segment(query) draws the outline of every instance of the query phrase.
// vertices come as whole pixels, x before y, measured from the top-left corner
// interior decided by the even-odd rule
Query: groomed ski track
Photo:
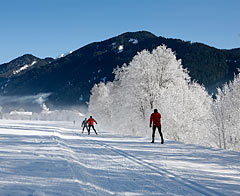
[[[144,195],[149,196],[153,195],[172,196],[181,195],[232,196],[240,194],[240,179],[239,175],[240,169],[239,165],[240,153],[209,148],[193,145],[188,145],[166,140],[166,143],[162,146],[158,140],[156,144],[150,144],[149,139],[129,136],[124,136],[103,132],[98,135],[91,133],[92,135],[82,134],[78,127],[66,122],[16,121],[0,121],[0,142],[1,148],[0,153],[1,159],[0,164],[1,168],[0,173],[0,196],[29,196],[62,195],[66,196],[87,195],[124,195]]]

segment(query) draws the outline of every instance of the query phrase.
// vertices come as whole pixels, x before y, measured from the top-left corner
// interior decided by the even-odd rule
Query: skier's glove
[[[150,125],[150,129],[152,127],[151,123]]]

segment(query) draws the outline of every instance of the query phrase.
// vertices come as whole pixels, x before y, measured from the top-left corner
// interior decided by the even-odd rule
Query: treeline
[[[235,150],[239,150],[240,136],[238,129],[240,125],[239,121],[240,115],[240,76],[235,77],[234,81],[224,86],[223,90],[219,89],[215,100],[209,95],[204,87],[196,82],[191,80],[187,71],[176,57],[172,50],[163,45],[158,47],[151,52],[144,50],[136,55],[129,64],[124,64],[114,70],[114,78],[113,82],[95,84],[91,92],[89,107],[89,113],[94,115],[98,120],[102,126],[102,128],[123,134],[128,134],[146,136],[151,136],[151,129],[149,129],[149,117],[155,107],[162,113],[162,129],[165,136],[169,139],[183,142]]]

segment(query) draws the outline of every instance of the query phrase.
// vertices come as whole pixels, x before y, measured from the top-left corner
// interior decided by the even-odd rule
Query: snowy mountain
[[[54,59],[56,59],[61,58],[66,56],[72,53],[72,51],[70,51],[66,53],[63,53]]]
[[[34,68],[38,68],[47,64],[51,63],[54,59],[50,58],[41,59],[30,54],[26,54],[13,60],[8,63],[7,63],[0,65],[0,77],[1,79],[5,78],[9,78],[8,79],[14,76],[18,76],[25,73],[30,70]]]
[[[95,195],[108,196],[112,195],[121,196],[139,195],[144,196],[178,196],[182,195],[207,196],[236,196],[240,195],[240,153],[238,152],[216,149],[193,145],[188,145],[167,140],[165,144],[161,145],[158,138],[156,144],[151,144],[149,138],[133,137],[113,134],[100,130],[97,136],[94,134],[88,135],[79,131],[79,121],[75,127],[73,123],[65,122],[29,121],[13,121],[1,120],[0,133],[0,142],[1,148],[0,155],[1,159],[0,166],[0,195],[5,196],[78,196],[91,196]]]
[[[9,95],[34,95],[42,93],[52,93],[48,100],[49,104],[57,106],[83,104],[89,101],[90,91],[95,83],[113,81],[113,69],[125,63],[129,63],[136,54],[144,49],[151,51],[158,46],[164,44],[171,48],[175,51],[178,59],[182,59],[183,66],[188,69],[192,78],[202,84],[215,88],[217,82],[221,81],[220,85],[224,82],[232,78],[240,64],[240,53],[239,49],[227,50],[221,50],[199,43],[186,42],[178,39],[169,39],[156,36],[149,32],[143,31],[126,33],[101,42],[97,42],[89,44],[75,51],[61,55],[55,59],[50,58],[40,59],[31,55],[25,55],[5,64],[0,65],[0,95],[8,96]]]

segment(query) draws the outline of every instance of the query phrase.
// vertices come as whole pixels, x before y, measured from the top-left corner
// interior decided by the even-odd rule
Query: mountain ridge
[[[0,65],[0,95],[23,95],[43,93],[51,93],[49,100],[49,104],[56,105],[66,105],[83,104],[87,102],[89,98],[91,89],[95,83],[112,81],[114,77],[112,72],[114,68],[125,63],[129,63],[136,54],[144,49],[151,51],[158,46],[164,44],[175,52],[178,59],[181,59],[183,66],[189,70],[191,78],[206,86],[213,85],[220,81],[227,81],[231,79],[240,65],[240,48],[230,49],[219,49],[200,43],[194,43],[178,39],[159,37],[147,31],[140,31],[136,32],[127,32],[115,37],[103,41],[90,43],[78,49],[63,57],[55,59],[51,58],[42,59],[32,56],[27,56],[33,63],[34,59],[39,62],[22,70],[16,74],[8,74],[21,69],[21,66],[13,66],[12,61],[8,63]],[[27,65],[32,65],[29,60]]]

